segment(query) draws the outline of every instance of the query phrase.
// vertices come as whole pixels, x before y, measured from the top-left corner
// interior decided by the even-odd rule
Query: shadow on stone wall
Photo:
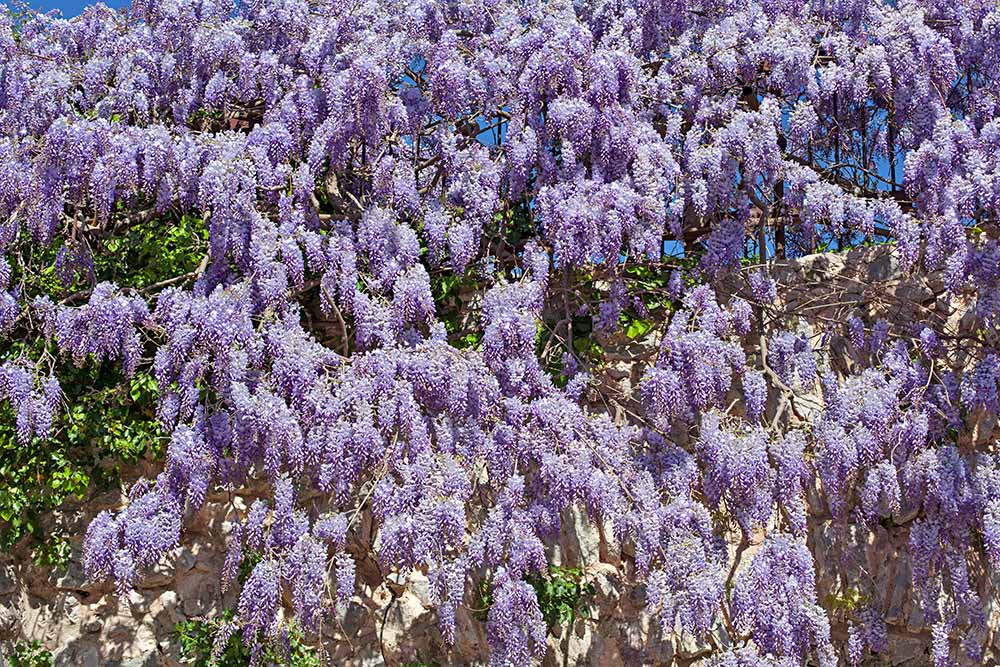
[[[88,521],[102,509],[119,507],[121,496],[108,492],[81,504],[68,503],[47,519],[73,538],[71,560],[65,569],[40,568],[32,563],[25,547],[0,556],[0,639],[38,639],[54,653],[57,667],[172,667],[180,665],[172,633],[178,621],[212,615],[235,604],[234,592],[222,592],[218,574],[222,566],[230,496],[210,495],[204,508],[187,522],[181,545],[138,582],[137,590],[120,600],[111,586],[89,583],[83,575],[80,546]],[[562,533],[548,554],[552,563],[582,567],[596,591],[590,603],[591,617],[551,631],[543,667],[696,665],[710,646],[662,628],[645,613],[643,587],[627,585],[632,556],[606,540],[604,527],[594,525],[578,510],[565,514]],[[852,313],[859,312],[907,323],[936,317],[958,332],[969,324],[962,319],[963,304],[952,302],[936,279],[911,279],[901,273],[890,246],[835,255],[814,255],[776,267],[774,274],[787,300],[773,305],[774,315],[817,342],[827,333],[839,331]],[[323,633],[330,664],[348,667],[433,661],[442,667],[483,664],[488,657],[483,622],[471,612],[476,602],[469,597],[457,617],[456,646],[445,647],[429,597],[427,579],[421,573],[384,582],[366,575],[359,565],[359,592]],[[905,549],[908,527],[902,525],[854,534],[859,557],[853,560],[834,550],[834,526],[822,515],[822,504],[814,497],[809,538],[816,561],[821,599],[864,584],[885,595],[875,602],[888,614],[890,651],[886,665],[920,667],[928,664],[929,631],[910,597],[911,583]],[[597,381],[594,410],[610,410],[620,423],[638,409],[634,395],[645,366],[654,361],[659,342],[654,336],[636,341],[609,341],[608,366]],[[820,363],[845,371],[854,363],[843,338],[829,338],[830,355]],[[834,611],[831,620],[835,643],[845,641],[847,628]],[[979,440],[989,437],[997,425],[989,422],[976,431]],[[247,506],[257,494],[246,488],[235,501]],[[712,640],[722,647],[729,641],[720,627]],[[736,281],[730,287],[734,293],[744,288]],[[151,474],[150,469],[134,471],[135,476]],[[802,413],[809,415],[810,404],[801,405]]]

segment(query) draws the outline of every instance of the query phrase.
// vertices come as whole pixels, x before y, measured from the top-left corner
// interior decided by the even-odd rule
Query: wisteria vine
[[[692,633],[706,648],[695,656],[722,666],[860,663],[866,653],[887,651],[885,611],[875,596],[844,613],[820,600],[810,530],[831,528],[842,564],[863,557],[865,534],[889,527],[907,536],[913,595],[932,633],[935,667],[983,660],[992,593],[976,583],[1000,566],[1000,458],[984,425],[1000,411],[1000,48],[1000,8],[978,0],[679,1],[444,0],[135,0],[124,10],[94,4],[74,19],[13,8],[0,19],[0,399],[9,403],[21,444],[49,437],[64,400],[51,358],[12,343],[38,340],[70,361],[152,373],[159,389],[157,417],[167,445],[161,474],[135,485],[121,511],[103,511],[86,531],[85,567],[92,578],[114,580],[121,595],[180,542],[185,522],[213,492],[264,482],[271,496],[231,509],[224,584],[256,555],[222,640],[239,631],[258,656],[293,623],[316,635],[377,574],[425,572],[445,644],[483,583],[491,592],[486,625],[492,665],[528,665],[546,651],[546,626],[529,578],[543,572],[567,511],[580,509],[622,549],[626,573],[665,633]],[[889,245],[901,272],[938,280],[958,311],[949,321],[894,321],[859,307],[814,336],[776,307],[791,287],[772,275],[784,260],[868,244]],[[107,242],[129,228],[193,215],[205,225],[204,259],[192,271],[145,285],[121,284],[95,264]],[[590,347],[620,341],[630,321],[658,345],[651,357],[630,359],[641,375],[632,395],[607,397],[600,379],[606,367]],[[55,272],[62,286],[31,279],[41,269]],[[847,349],[848,365],[829,363],[834,346]]]

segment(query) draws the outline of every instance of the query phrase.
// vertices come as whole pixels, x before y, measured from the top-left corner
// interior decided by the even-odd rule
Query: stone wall
[[[69,567],[57,569],[35,566],[25,545],[0,556],[0,639],[23,638],[39,640],[54,653],[58,667],[144,667],[180,665],[172,630],[180,620],[208,616],[235,604],[234,593],[221,590],[218,574],[224,559],[225,521],[230,505],[251,502],[255,491],[247,488],[238,498],[211,494],[203,510],[186,524],[181,546],[138,583],[137,590],[119,598],[111,586],[90,584],[83,575],[79,542],[90,519],[103,509],[121,506],[121,493],[105,493],[80,504],[68,503],[46,520],[75,537]],[[596,591],[590,602],[591,616],[550,635],[545,667],[581,666],[686,665],[699,663],[708,648],[691,637],[663,631],[644,611],[643,587],[626,585],[631,559],[603,537],[606,531],[577,513],[568,512],[560,542],[551,547],[551,562],[583,566]],[[421,661],[442,666],[483,664],[487,654],[483,623],[474,616],[475,599],[459,612],[455,647],[444,647],[428,597],[428,582],[422,574],[384,581],[360,564],[358,594],[326,629],[321,643],[329,653],[326,664],[352,666],[403,665]],[[938,317],[958,331],[965,325],[960,305],[945,297],[939,283],[902,276],[889,247],[837,255],[816,255],[786,264],[774,272],[788,300],[774,305],[773,314],[815,338],[843,323],[852,311],[882,314],[900,323]],[[928,665],[929,630],[907,594],[910,589],[905,527],[855,535],[860,560],[844,560],[832,545],[835,528],[817,510],[810,519],[810,540],[817,562],[821,598],[873,580],[885,598],[877,601],[888,613],[891,652],[881,664],[916,667]],[[644,340],[611,345],[610,365],[593,390],[604,394],[617,420],[627,420],[636,387],[646,364],[654,360],[659,343],[654,334]],[[853,363],[845,343],[834,336],[827,364],[844,369]],[[831,628],[836,642],[846,639],[845,622],[834,614]],[[984,423],[973,436],[978,440],[995,437],[995,423]],[[815,403],[804,399],[799,413],[808,416]],[[748,563],[759,540],[754,540],[741,562]],[[725,633],[719,628],[713,641],[726,645]],[[152,474],[153,469],[131,471],[133,477]]]
[[[218,573],[225,559],[224,537],[230,525],[217,518],[225,515],[230,501],[227,495],[210,496],[203,510],[186,524],[181,545],[142,579],[128,595],[119,598],[112,586],[90,583],[83,574],[80,537],[74,539],[69,567],[56,569],[34,565],[26,547],[0,557],[0,625],[6,624],[5,636],[40,640],[55,656],[56,667],[173,667],[181,664],[172,632],[179,620],[209,616],[236,603],[234,593],[221,591]],[[329,664],[350,666],[399,665],[433,660],[442,666],[480,664],[488,656],[483,624],[470,610],[477,604],[472,598],[458,616],[455,647],[444,646],[429,599],[427,578],[419,573],[374,585],[366,584],[363,568],[359,568],[359,592],[324,632]],[[550,649],[544,665],[669,665],[675,648],[644,615],[641,591],[623,588],[620,555],[585,518],[569,512],[560,544],[552,546],[552,562],[583,564],[597,591],[590,601],[591,617],[549,638]],[[108,493],[82,504],[68,504],[50,519],[61,524],[70,535],[82,536],[88,521],[102,509],[119,507],[122,497],[120,493]],[[244,498],[254,496],[249,488]]]

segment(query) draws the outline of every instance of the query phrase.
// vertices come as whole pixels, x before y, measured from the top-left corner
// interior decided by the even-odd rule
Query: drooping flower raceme
[[[926,622],[935,661],[950,661],[961,636],[963,659],[982,662],[988,634],[983,584],[1000,562],[1000,486],[989,428],[1000,409],[1000,247],[994,229],[1000,208],[999,12],[990,2],[801,2],[708,0],[695,9],[676,3],[542,0],[526,3],[377,0],[347,3],[136,1],[119,12],[97,3],[72,20],[30,11],[0,16],[0,406],[20,448],[63,435],[62,411],[81,391],[64,374],[73,363],[123,391],[144,372],[157,382],[153,413],[164,447],[161,472],[91,523],[84,540],[86,572],[125,591],[180,541],[185,521],[217,491],[265,490],[230,506],[223,583],[243,588],[219,642],[239,631],[258,660],[292,623],[324,635],[374,569],[398,575],[421,571],[446,644],[455,643],[472,591],[489,591],[485,626],[493,664],[529,665],[546,651],[546,630],[535,587],[569,512],[582,512],[622,554],[622,586],[640,592],[663,633],[734,633],[710,660],[724,666],[831,664],[835,649],[851,662],[886,648],[887,620],[875,603],[850,612],[845,647],[831,642],[826,591],[817,590],[812,530],[831,535],[843,568],[863,562],[868,538],[886,530],[911,564],[910,594]],[[798,267],[829,265],[822,280],[787,266],[804,256]],[[857,257],[866,265],[863,279],[838,268]],[[755,550],[737,558],[728,542]],[[904,290],[900,270],[921,286]],[[163,243],[136,244],[141,231]]]

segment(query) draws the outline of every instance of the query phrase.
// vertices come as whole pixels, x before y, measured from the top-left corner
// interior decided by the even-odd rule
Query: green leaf
[[[653,327],[653,323],[648,320],[633,319],[629,324],[626,330],[626,335],[631,339],[635,339],[651,331]]]

